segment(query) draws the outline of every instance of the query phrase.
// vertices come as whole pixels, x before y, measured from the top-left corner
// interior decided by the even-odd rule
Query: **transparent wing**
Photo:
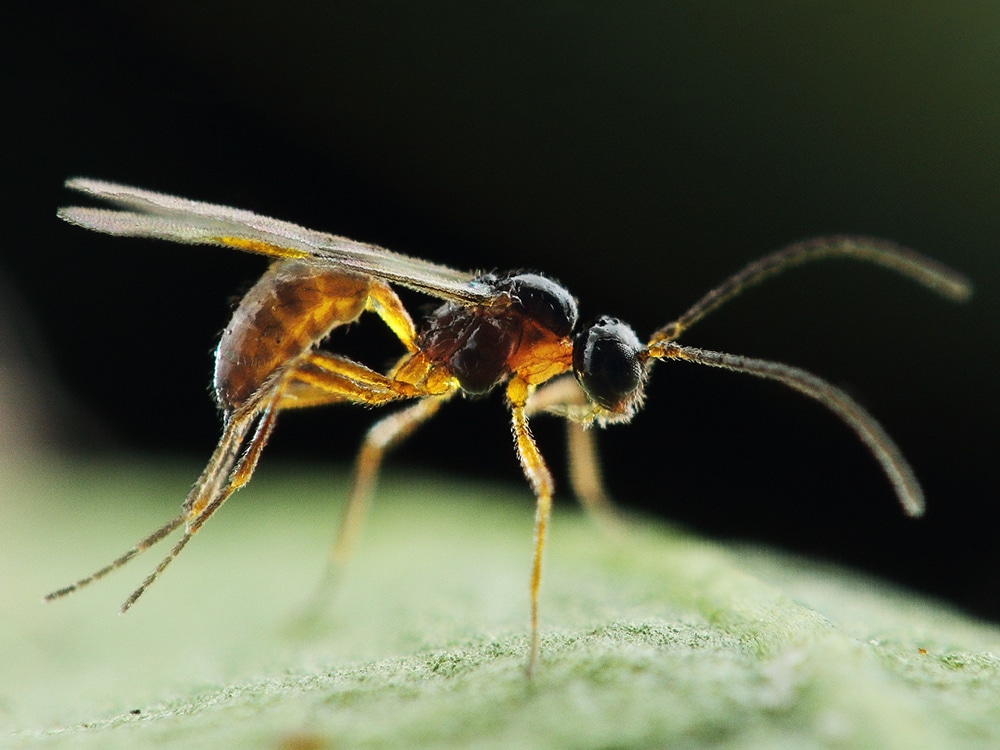
[[[75,178],[66,181],[66,187],[108,202],[120,208],[67,207],[59,209],[58,216],[67,222],[89,229],[113,235],[158,238],[186,244],[219,245],[279,258],[307,258],[321,265],[340,266],[444,299],[469,304],[485,301],[490,295],[489,287],[474,281],[475,274],[450,268],[335,235],[319,232],[243,210],[176,197],[123,185],[85,178]]]

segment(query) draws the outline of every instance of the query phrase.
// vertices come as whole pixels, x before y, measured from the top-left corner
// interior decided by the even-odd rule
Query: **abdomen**
[[[281,372],[306,354],[336,326],[354,321],[364,310],[368,299],[371,277],[324,269],[301,261],[279,261],[272,266],[241,300],[222,335],[216,354],[214,385],[218,404],[228,412],[240,407],[264,388],[277,382]]]

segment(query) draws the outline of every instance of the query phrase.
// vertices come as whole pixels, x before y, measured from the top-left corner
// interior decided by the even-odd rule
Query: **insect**
[[[641,407],[651,366],[658,360],[676,360],[732,370],[777,381],[823,404],[853,429],[884,470],[907,514],[919,516],[924,506],[921,488],[900,450],[874,418],[840,389],[801,369],[780,363],[680,345],[677,340],[688,328],[740,292],[789,267],[829,257],[846,257],[878,264],[906,276],[951,300],[966,300],[972,288],[961,275],[928,258],[884,240],[850,237],[819,238],[789,246],[751,263],[704,296],[676,320],[655,331],[645,344],[624,322],[607,315],[580,326],[576,299],[556,281],[533,272],[465,272],[240,210],[80,177],[65,186],[111,204],[115,208],[67,207],[57,215],[74,225],[114,235],[157,238],[181,243],[229,247],[270,257],[273,263],[239,303],[216,349],[214,392],[224,418],[220,443],[176,516],[105,567],[46,597],[54,600],[101,578],[183,526],[179,541],[122,606],[122,613],[137,600],[232,493],[248,482],[281,411],[343,403],[377,406],[410,402],[375,423],[364,438],[356,462],[353,484],[332,554],[337,563],[345,561],[354,547],[383,457],[458,394],[478,395],[502,387],[509,407],[516,454],[537,501],[530,578],[530,642],[526,668],[530,674],[539,659],[538,596],[553,493],[553,479],[530,431],[529,418],[543,410],[566,418],[569,430],[571,484],[585,506],[598,514],[609,510],[597,468],[591,427],[628,422]],[[406,350],[385,374],[322,347],[332,329],[356,321],[365,311],[377,314]],[[417,327],[392,287],[407,287],[442,301]]]

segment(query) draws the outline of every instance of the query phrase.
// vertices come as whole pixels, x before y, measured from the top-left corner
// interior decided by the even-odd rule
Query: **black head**
[[[631,327],[616,318],[602,315],[597,321],[580,331],[574,339],[573,366],[577,380],[591,401],[607,412],[604,418],[628,420],[641,403],[646,375],[645,359],[642,354],[645,348]]]

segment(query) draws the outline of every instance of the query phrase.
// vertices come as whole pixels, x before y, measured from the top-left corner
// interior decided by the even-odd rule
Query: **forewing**
[[[472,305],[488,298],[489,288],[472,280],[476,275],[390,251],[383,248],[258,215],[253,212],[176,197],[122,185],[84,178],[76,178],[66,181],[66,187],[114,204],[124,210],[73,206],[60,209],[57,216],[75,225],[112,235],[157,238],[182,243],[232,247],[277,258],[308,258],[321,265],[339,266],[424,292],[433,296]]]

